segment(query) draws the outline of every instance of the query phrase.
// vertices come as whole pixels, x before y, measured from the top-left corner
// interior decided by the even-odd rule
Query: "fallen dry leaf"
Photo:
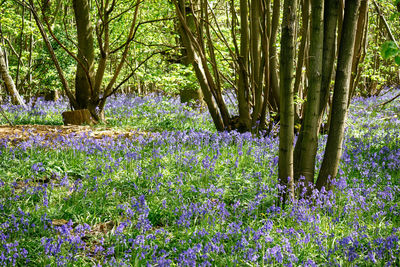
[[[55,226],[62,226],[68,223],[69,222],[63,219],[55,219],[53,220],[52,221],[52,225]]]

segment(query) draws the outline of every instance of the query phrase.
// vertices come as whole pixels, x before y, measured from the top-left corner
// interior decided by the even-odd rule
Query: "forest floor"
[[[55,138],[59,136],[66,136],[70,135],[81,136],[86,136],[98,139],[102,138],[106,136],[114,138],[121,137],[129,138],[133,136],[142,135],[148,135],[152,133],[134,130],[122,130],[109,127],[96,127],[85,125],[86,126],[70,125],[66,126],[62,125],[12,125],[14,126],[6,125],[0,125],[0,139],[5,138],[9,138],[10,141],[19,142],[26,141],[31,137],[36,135],[45,136],[50,139]]]
[[[0,266],[182,266],[270,266],[274,265],[311,266],[323,265],[400,266],[400,102],[394,101],[380,109],[377,105],[393,96],[354,99],[349,112],[340,169],[333,191],[313,191],[312,200],[301,198],[284,209],[279,205],[278,166],[279,139],[273,134],[256,136],[234,132],[217,132],[208,113],[200,113],[172,99],[121,95],[111,99],[106,110],[107,124],[80,126],[63,126],[61,113],[68,106],[63,102],[38,101],[34,109],[27,111],[12,105],[3,106],[6,114],[16,126],[10,126],[0,117]],[[317,157],[317,167],[322,160],[327,135],[321,133]]]

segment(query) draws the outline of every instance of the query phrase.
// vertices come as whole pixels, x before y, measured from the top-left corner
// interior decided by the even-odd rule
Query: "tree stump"
[[[88,109],[79,109],[81,110],[67,111],[63,112],[62,114],[64,125],[74,125],[91,124],[94,122]]]

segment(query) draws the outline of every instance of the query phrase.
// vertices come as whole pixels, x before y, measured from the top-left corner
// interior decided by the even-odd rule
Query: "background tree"
[[[117,1],[104,1],[96,2],[96,9],[98,17],[96,27],[95,26],[97,44],[99,48],[100,58],[95,72],[94,54],[95,50],[91,14],[88,0],[74,0],[73,3],[74,16],[76,25],[76,35],[78,40],[77,47],[77,55],[56,37],[51,27],[49,20],[44,11],[45,7],[41,7],[43,18],[43,23],[37,14],[35,4],[33,0],[29,0],[29,3],[25,1],[17,1],[21,6],[26,7],[31,11],[34,16],[37,25],[55,64],[64,88],[73,109],[89,109],[92,116],[97,121],[102,120],[102,116],[106,100],[113,92],[113,87],[125,63],[131,43],[134,38],[136,23],[140,2],[139,0],[131,4],[118,14],[114,14],[113,11],[122,7],[118,5]],[[75,97],[71,94],[69,87],[59,63],[45,31],[43,24],[47,25],[47,30],[51,36],[77,63],[75,78]],[[121,16],[133,9],[133,16],[130,17],[131,21],[128,34],[124,42],[110,52],[110,23]],[[103,91],[102,84],[109,53],[115,53],[121,51],[120,60],[114,70],[111,78]]]
[[[193,12],[195,31],[189,26],[188,18],[181,6],[190,7],[194,6],[193,1],[173,0],[176,9],[176,13],[182,26],[181,36],[193,66],[208,108],[218,130],[228,130],[237,129],[241,131],[250,131],[258,127],[260,123],[264,123],[268,107],[276,112],[279,105],[276,74],[276,53],[275,44],[270,41],[276,40],[277,27],[280,13],[280,1],[274,1],[273,15],[271,20],[270,13],[270,1],[240,1],[238,6],[235,1],[230,1],[229,10],[227,18],[231,28],[230,30],[219,23],[217,3],[212,4],[206,0],[201,0],[197,11]],[[229,112],[223,95],[224,87],[233,88],[238,105],[239,116],[234,116]],[[227,63],[230,68],[227,72],[223,71],[221,62]],[[264,80],[272,85],[272,90],[266,86]],[[217,43],[223,44],[225,49],[219,49]],[[240,25],[237,18],[239,13],[240,19]],[[217,55],[221,55],[220,60],[217,60]],[[240,37],[240,48],[238,43]]]
[[[293,75],[294,63],[295,35],[295,29],[297,5],[297,0],[285,0],[284,3],[283,18],[281,44],[280,65],[280,101],[280,112],[279,153],[279,171],[279,181],[293,200],[294,196],[294,186],[293,163],[293,152],[294,130],[294,90],[293,85],[294,79]],[[285,196],[283,196],[283,203],[285,203]]]
[[[5,87],[7,91],[11,97],[13,103],[23,106],[25,109],[27,108],[23,100],[17,90],[14,82],[8,71],[8,68],[6,64],[5,55],[4,55],[2,47],[0,47],[0,73],[5,85]]]

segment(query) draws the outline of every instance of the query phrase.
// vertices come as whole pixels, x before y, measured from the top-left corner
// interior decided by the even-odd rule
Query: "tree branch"
[[[116,93],[122,85],[126,83],[135,73],[141,66],[154,56],[158,54],[162,54],[174,49],[170,48],[172,49],[162,50],[164,51],[158,51],[154,52],[147,57],[141,62],[133,69],[131,69],[131,74],[129,75],[121,82],[108,94],[103,96],[102,99],[105,99],[110,96]]]

